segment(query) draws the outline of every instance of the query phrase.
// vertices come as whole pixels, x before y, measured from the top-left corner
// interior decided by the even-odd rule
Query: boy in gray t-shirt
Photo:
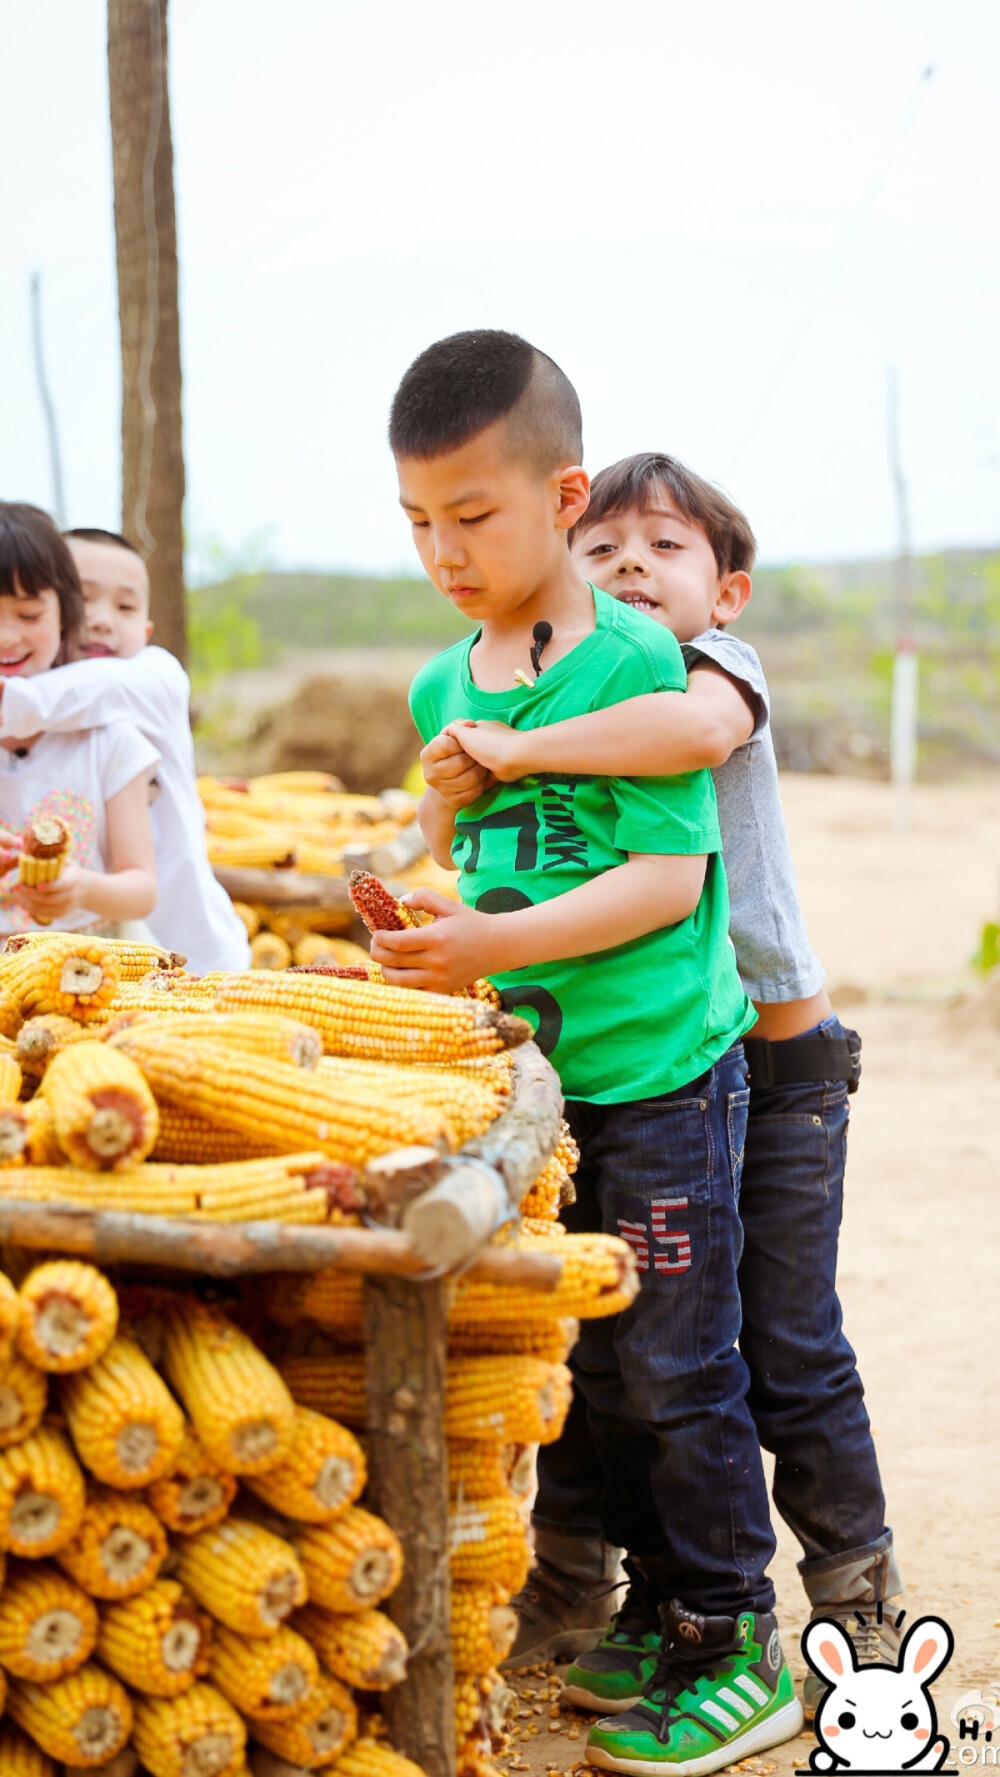
[[[515,731],[493,722],[453,728],[454,754],[434,761],[433,770],[460,773],[476,760],[488,781],[552,772],[643,776],[713,768],[731,903],[730,933],[744,985],[759,1019],[745,1045],[752,1089],[739,1205],[744,1231],[741,1350],[750,1373],[749,1401],[762,1444],[775,1454],[774,1501],[803,1546],[800,1570],[815,1616],[838,1616],[850,1627],[862,1659],[895,1658],[894,1611],[865,1613],[901,1591],[872,1438],[853,1352],[843,1334],[835,1280],[850,1092],[858,1085],[860,1038],[840,1026],[823,987],[824,972],[808,941],[781,805],[765,678],[755,650],[727,632],[749,600],[756,541],[744,516],[720,491],[665,454],[628,457],[595,477],[590,506],[570,539],[579,564],[593,583],[670,628],[683,645],[690,676],[686,697],[646,696],[550,727]],[[634,1543],[614,1521],[643,1515],[642,1501],[615,1502],[613,1464],[600,1465],[578,1397],[561,1442],[541,1451],[534,1521],[537,1565],[518,1603],[520,1628],[511,1666],[577,1653],[567,1675],[566,1695],[580,1707],[622,1711],[652,1675],[657,1610],[682,1588],[661,1562],[629,1563],[629,1593],[595,1648],[614,1587],[614,1556],[604,1539]],[[807,1711],[822,1690],[807,1679]],[[638,1728],[618,1714],[624,1736]]]

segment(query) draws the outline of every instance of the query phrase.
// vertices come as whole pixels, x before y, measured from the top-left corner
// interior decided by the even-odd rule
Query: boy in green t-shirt
[[[424,742],[457,769],[421,802],[421,821],[435,857],[460,866],[463,907],[423,890],[410,903],[437,916],[429,927],[376,935],[371,951],[391,982],[446,992],[489,973],[508,1007],[528,1015],[560,1074],[582,1158],[577,1180],[579,1208],[592,1227],[626,1235],[647,1260],[637,1301],[616,1320],[585,1322],[571,1361],[605,1471],[605,1538],[626,1548],[633,1595],[658,1604],[670,1635],[648,1638],[656,1669],[643,1692],[657,1725],[625,1763],[601,1754],[594,1761],[624,1770],[713,1770],[796,1734],[803,1718],[780,1647],[767,1568],[774,1546],[758,1442],[746,1404],[747,1372],[738,1352],[740,1225],[736,1208],[748,1097],[741,1039],[755,1017],[735,971],[715,801],[708,772],[638,780],[547,773],[487,788],[445,726],[491,716],[526,729],[599,709],[647,691],[684,692],[684,664],[674,637],[591,587],[572,564],[566,536],[587,507],[577,396],[556,364],[515,335],[476,331],[438,342],[412,364],[395,396],[389,429],[401,494],[423,565],[439,590],[480,628],[417,675],[410,702]],[[634,1678],[608,1706],[626,1710],[643,1689],[643,1660],[637,1653]]]

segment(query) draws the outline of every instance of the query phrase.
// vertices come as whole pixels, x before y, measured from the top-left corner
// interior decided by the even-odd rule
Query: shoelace
[[[674,1711],[677,1700],[681,1693],[694,1687],[700,1677],[715,1678],[717,1669],[717,1659],[713,1656],[698,1660],[679,1656],[674,1646],[663,1642],[654,1671],[644,1690],[644,1698],[663,1707],[664,1717]]]

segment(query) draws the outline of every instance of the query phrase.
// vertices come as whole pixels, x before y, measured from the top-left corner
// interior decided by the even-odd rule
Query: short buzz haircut
[[[54,592],[59,602],[61,642],[56,664],[62,663],[83,624],[85,611],[82,590],[76,566],[67,544],[53,520],[40,508],[24,502],[0,502],[0,595],[17,599],[35,598],[48,590]]]
[[[142,558],[141,551],[122,534],[98,527],[75,527],[63,532],[66,539],[88,541],[100,544],[110,544],[121,548]]]
[[[641,453],[624,458],[597,473],[591,484],[591,496],[588,508],[570,534],[571,541],[603,520],[631,509],[643,514],[656,510],[657,496],[665,490],[686,519],[704,530],[713,551],[720,574],[752,570],[756,556],[756,539],[744,514],[720,489],[665,453]]]
[[[579,464],[583,455],[581,410],[577,394],[568,378],[553,360],[516,334],[495,330],[472,330],[437,341],[418,356],[405,373],[393,399],[389,424],[389,444],[396,459],[427,460],[456,450],[498,421],[506,421],[511,456],[544,476],[561,464]]]

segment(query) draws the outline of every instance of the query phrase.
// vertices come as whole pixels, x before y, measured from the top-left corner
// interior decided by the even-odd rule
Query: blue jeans
[[[743,1242],[738,1203],[748,1100],[743,1049],[737,1044],[700,1080],[656,1099],[608,1105],[571,1100],[566,1113],[581,1151],[576,1204],[565,1218],[573,1228],[619,1234],[633,1246],[642,1284],[636,1301],[618,1316],[583,1322],[571,1362],[602,1471],[600,1521],[605,1540],[624,1546],[659,1577],[664,1592],[707,1614],[772,1609],[774,1595],[766,1570],[775,1549],[757,1435],[747,1403],[748,1372],[737,1347],[740,1319],[737,1271]]]
[[[802,1577],[889,1547],[892,1537],[884,1523],[885,1503],[854,1353],[844,1335],[836,1284],[837,1248],[842,1209],[849,1099],[843,1082],[812,1082],[752,1091],[750,1097],[739,1205],[745,1235],[738,1273],[743,1315],[740,1346],[751,1379],[747,1401],[762,1444],[776,1455],[773,1499],[803,1547]],[[576,1396],[561,1440],[540,1452],[535,1521],[540,1527],[605,1537],[631,1548],[630,1535],[611,1535],[602,1510],[606,1492],[605,1456],[589,1433],[586,1403]],[[657,1516],[649,1494],[634,1499],[640,1553],[655,1548]],[[819,1028],[834,1037],[844,1033],[833,1019]],[[640,1458],[637,1448],[629,1461],[634,1470]]]

